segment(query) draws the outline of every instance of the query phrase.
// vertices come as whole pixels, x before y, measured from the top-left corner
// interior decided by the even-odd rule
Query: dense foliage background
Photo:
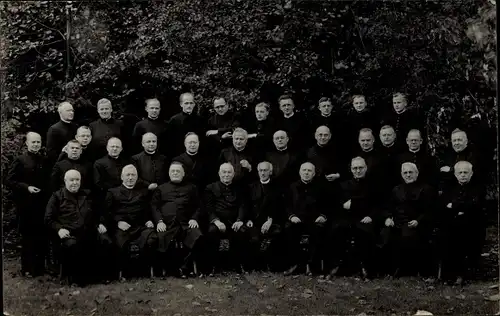
[[[77,117],[84,123],[96,118],[95,104],[102,96],[111,99],[116,109],[127,121],[134,123],[143,116],[143,99],[155,96],[162,102],[162,116],[167,118],[178,111],[178,95],[191,89],[197,94],[199,109],[205,115],[213,95],[222,94],[234,108],[243,109],[260,101],[270,101],[275,106],[277,97],[285,91],[292,92],[300,109],[310,110],[321,96],[334,97],[342,108],[348,107],[348,95],[360,92],[367,94],[370,105],[381,108],[391,106],[391,93],[396,90],[408,93],[412,104],[426,111],[431,149],[438,152],[445,146],[450,132],[448,123],[455,114],[465,117],[481,112],[482,131],[494,131],[496,124],[496,10],[494,1],[345,1],[191,0],[176,1],[103,1],[97,2],[57,1],[9,1],[0,3],[0,25],[3,36],[1,47],[2,69],[2,172],[22,146],[22,134],[28,129],[39,131],[44,137],[48,127],[57,120],[56,107],[61,100],[70,99],[77,108]],[[489,148],[496,148],[494,133],[490,139],[485,138]]]

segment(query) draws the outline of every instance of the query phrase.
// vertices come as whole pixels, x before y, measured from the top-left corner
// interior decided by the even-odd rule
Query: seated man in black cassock
[[[116,119],[112,117],[113,108],[110,100],[103,98],[98,101],[97,106],[97,111],[99,115],[99,119],[90,123],[89,126],[92,132],[92,140],[95,149],[97,160],[107,155],[107,146],[109,139],[114,138],[122,139],[125,135],[123,135],[124,124],[122,120]]]
[[[470,278],[473,274],[468,270],[474,267],[481,253],[482,239],[484,227],[483,221],[484,215],[482,207],[482,197],[480,188],[470,181],[473,175],[473,166],[470,162],[464,161],[459,161],[454,166],[454,170],[456,181],[445,189],[442,196],[445,208],[445,212],[443,224],[445,241],[444,245],[443,272],[443,278],[446,280],[456,280],[455,285],[461,285],[465,279]]]
[[[385,222],[385,226],[381,231],[385,254],[384,258],[385,266],[389,268],[389,273],[396,275],[415,274],[418,272],[428,272],[423,269],[428,267],[429,261],[423,258],[423,250],[428,239],[428,229],[431,225],[431,216],[433,213],[433,204],[437,196],[434,189],[424,183],[417,181],[419,173],[415,164],[406,162],[402,164],[401,173],[404,182],[393,189],[389,203],[385,207],[387,212],[384,214]]]
[[[170,165],[169,172],[170,181],[159,186],[154,192],[151,202],[154,222],[155,222],[158,235],[159,245],[158,249],[160,253],[167,254],[162,259],[162,265],[171,262],[175,262],[174,266],[177,270],[179,277],[185,278],[189,271],[188,264],[194,260],[201,263],[202,259],[201,255],[205,247],[199,243],[200,238],[202,235],[198,222],[200,221],[200,202],[198,190],[194,184],[186,181],[184,169],[181,163],[174,162]],[[168,252],[172,253],[170,250],[174,249],[176,241],[182,243],[188,251],[185,257],[176,258],[168,257]]]
[[[81,183],[82,188],[87,189],[91,189],[93,184],[92,175],[93,177],[92,162],[84,160],[81,156],[82,154],[82,146],[77,140],[73,140],[68,142],[66,148],[67,157],[63,159],[55,164],[52,170],[51,178],[52,188],[52,192],[59,190],[64,184],[64,174],[69,170],[73,169],[78,170],[82,178]]]
[[[200,143],[198,135],[194,133],[188,133],[185,138],[184,143],[186,150],[184,153],[174,158],[172,161],[182,163],[184,170],[186,180],[195,185],[198,189],[200,193],[204,192],[206,185],[211,182],[211,171],[213,163],[210,158],[200,152]]]
[[[265,152],[272,150],[273,146],[272,140],[272,136],[275,130],[275,122],[273,118],[269,116],[270,108],[269,104],[262,102],[255,105],[255,115],[248,119],[245,123],[245,130],[249,132],[248,138],[251,139],[251,143],[254,148],[259,148],[260,153],[257,153],[258,157],[256,157],[258,161],[264,158]]]
[[[315,178],[323,182],[327,181],[334,184],[336,180],[340,178],[342,173],[345,173],[341,166],[344,159],[340,153],[336,151],[336,149],[333,143],[331,143],[331,130],[326,126],[321,126],[316,129],[315,134],[316,144],[309,149],[306,154],[306,158],[315,166]]]
[[[136,155],[132,156],[131,160],[133,165],[137,168],[139,179],[148,186],[148,190],[154,190],[160,185],[166,182],[167,168],[167,158],[158,151],[157,148],[158,143],[156,135],[152,133],[147,133],[142,136],[142,144],[144,151]]]
[[[247,224],[251,237],[251,253],[250,257],[254,259],[250,264],[250,269],[265,269],[267,263],[272,269],[276,269],[280,264],[280,252],[282,248],[278,239],[282,230],[282,225],[286,217],[284,206],[283,191],[271,176],[273,172],[273,165],[269,162],[265,161],[258,164],[257,171],[260,179],[250,184],[250,188],[249,211]]]
[[[237,127],[234,131],[232,136],[233,140],[233,146],[224,149],[221,153],[219,159],[219,163],[230,163],[234,169],[234,179],[231,181],[236,185],[242,187],[247,186],[251,181],[254,178],[252,172],[254,159],[252,150],[247,146],[248,140],[248,133],[243,129]]]
[[[323,247],[326,230],[327,213],[328,211],[324,189],[319,181],[314,181],[315,173],[315,168],[312,163],[306,162],[301,165],[299,173],[301,179],[293,183],[290,187],[289,193],[286,198],[288,219],[285,225],[285,232],[287,240],[288,251],[287,256],[288,263],[292,265],[284,274],[289,275],[295,272],[301,263],[300,246],[303,241],[303,237],[307,234],[309,243],[309,250],[306,268],[306,274],[310,275],[313,270],[320,270],[316,267],[319,263],[321,258],[319,256]]]
[[[46,234],[44,223],[45,206],[50,195],[50,190],[46,187],[47,169],[47,157],[40,152],[41,144],[41,137],[38,133],[28,132],[26,135],[26,140],[27,152],[17,157],[12,164],[5,179],[6,183],[12,191],[12,196],[16,206],[19,232],[21,236],[21,274],[28,277],[42,275],[44,272],[45,259],[47,248],[45,236]]]
[[[219,268],[221,263],[213,260],[213,257],[220,259],[218,252],[218,248],[222,239],[229,239],[230,263],[238,273],[243,272],[242,265],[246,263],[248,253],[247,249],[248,235],[244,222],[247,218],[247,203],[240,187],[235,185],[233,181],[235,173],[233,166],[229,163],[223,163],[219,169],[219,174],[220,180],[208,185],[205,190],[204,204],[209,217],[209,225],[207,234],[207,238],[209,250],[212,254],[208,258],[212,266]]]
[[[134,165],[127,165],[122,170],[121,176],[122,180],[122,185],[109,190],[106,197],[106,209],[105,213],[113,227],[116,244],[120,252],[120,265],[123,267],[130,257],[140,257],[145,266],[153,263],[157,251],[158,237],[154,228],[149,200],[148,188],[137,186],[138,175],[137,170]]]
[[[132,134],[133,144],[131,144],[133,154],[141,152],[141,146],[144,134],[148,133],[152,133],[157,136],[158,141],[159,145],[158,146],[161,152],[162,153],[166,153],[167,148],[166,144],[166,122],[160,118],[161,105],[159,100],[155,98],[151,99],[147,99],[145,102],[145,110],[148,116],[144,119],[136,123],[133,130]]]
[[[61,253],[62,257],[63,269],[71,281],[83,285],[95,276],[96,267],[93,264],[105,264],[108,260],[104,254],[108,252],[98,251],[99,256],[96,256],[96,239],[101,240],[101,245],[107,245],[108,247],[112,244],[110,239],[106,232],[106,228],[101,222],[99,225],[99,217],[93,206],[92,200],[90,198],[90,190],[80,189],[81,178],[80,173],[76,170],[70,170],[65,173],[64,177],[65,187],[60,189],[53,193],[46,207],[45,220],[46,225],[57,235],[62,249]]]
[[[291,183],[297,180],[298,178],[296,170],[298,169],[300,164],[298,155],[296,152],[292,152],[288,147],[289,139],[285,131],[280,130],[274,133],[273,138],[275,149],[266,153],[265,159],[271,163],[273,167],[273,171],[272,178],[278,187],[285,188]]]
[[[49,163],[51,166],[55,163],[63,148],[70,140],[74,139],[77,129],[77,125],[73,123],[74,115],[74,110],[72,105],[68,102],[61,102],[58,107],[58,112],[60,120],[49,128],[47,132],[46,141],[46,146]]]

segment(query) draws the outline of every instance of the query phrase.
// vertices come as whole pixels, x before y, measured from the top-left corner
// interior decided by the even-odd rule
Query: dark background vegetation
[[[57,120],[57,103],[68,99],[75,105],[79,123],[88,123],[97,117],[95,104],[102,96],[112,100],[116,112],[131,126],[144,116],[144,98],[158,97],[162,104],[162,116],[166,119],[179,110],[178,97],[181,92],[192,91],[196,93],[201,114],[206,115],[213,95],[223,95],[234,108],[244,111],[261,101],[269,101],[275,107],[278,96],[286,91],[292,93],[300,109],[309,112],[321,96],[331,96],[343,110],[349,107],[348,97],[354,93],[364,93],[372,107],[383,109],[391,106],[391,93],[397,90],[409,93],[411,105],[426,111],[429,146],[438,155],[448,143],[451,120],[481,112],[479,134],[483,147],[496,152],[496,7],[488,1],[353,1],[183,0],[179,1],[104,1],[97,2],[39,1],[10,1],[0,3],[2,42],[2,173],[22,148],[23,133],[32,129],[45,137],[47,128]],[[2,186],[4,213],[4,227],[8,233],[14,224],[8,189]],[[494,165],[492,160],[491,188],[495,188]],[[494,201],[496,190],[490,189],[489,200]]]

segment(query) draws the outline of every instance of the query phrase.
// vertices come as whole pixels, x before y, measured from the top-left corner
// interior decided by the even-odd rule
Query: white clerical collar
[[[236,150],[239,152],[242,152],[245,148],[246,146],[240,149],[237,148],[233,146],[235,149]]]
[[[199,152],[191,153],[188,151],[185,152],[190,156],[193,156],[197,154]]]
[[[291,118],[295,113],[296,112],[292,112],[291,114],[287,116],[288,115],[284,115],[285,118]]]
[[[145,151],[146,154],[152,155],[156,153],[156,150],[152,152]]]
[[[280,149],[277,148],[277,150],[281,152],[287,150],[287,147]]]
[[[158,117],[154,118],[153,118],[149,116],[148,117],[149,120],[153,120],[154,121],[158,119]]]
[[[72,122],[70,121],[65,120],[61,118],[60,119],[61,121],[65,123],[69,123],[68,124]]]
[[[403,113],[408,109],[404,108],[402,111],[398,112],[396,110],[396,112],[398,115]]]
[[[420,151],[420,148],[416,150],[409,149],[410,152],[412,153],[416,153]]]
[[[329,115],[323,115],[325,114],[321,113],[321,116],[327,118],[331,116],[331,113],[327,114]]]
[[[115,156],[113,156],[109,155],[110,158],[117,159],[119,158],[119,155]]]
[[[373,146],[371,149],[367,150],[364,150],[363,148],[363,152],[371,152],[373,150]]]
[[[301,178],[302,183],[306,184],[310,184],[312,182],[310,181],[307,182],[302,179]]]
[[[394,144],[394,142],[389,145],[384,145],[384,147],[389,148],[391,148]]]
[[[124,187],[128,189],[132,189],[135,187],[133,186],[128,186],[124,184],[123,185]]]
[[[268,184],[270,181],[270,177],[268,180],[264,181],[260,180],[261,184]]]

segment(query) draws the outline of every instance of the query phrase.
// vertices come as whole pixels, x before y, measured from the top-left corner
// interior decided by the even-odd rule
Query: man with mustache
[[[299,151],[303,148],[308,146],[309,125],[305,116],[295,111],[295,105],[291,95],[283,95],[278,98],[279,108],[283,115],[276,119],[276,129],[285,131],[290,139],[289,146],[292,151]]]
[[[93,185],[93,171],[91,162],[85,160],[81,157],[82,153],[82,146],[78,140],[71,140],[66,146],[67,157],[54,165],[51,176],[52,192],[59,190],[64,185],[64,174],[69,170],[74,169],[78,171],[81,177],[81,186],[85,189],[91,189]]]
[[[276,148],[272,151],[266,153],[265,159],[273,165],[273,171],[272,178],[278,187],[285,188],[291,183],[298,179],[296,171],[299,166],[299,157],[297,153],[291,151],[288,147],[289,139],[287,133],[282,130],[277,130],[273,136],[273,141]]]
[[[89,126],[92,132],[92,136],[97,158],[97,160],[107,155],[107,146],[109,139],[114,138],[122,139],[123,135],[124,124],[122,120],[116,119],[112,117],[113,108],[110,100],[103,98],[98,101],[97,106],[97,111],[100,118],[90,123]]]
[[[41,144],[41,136],[37,133],[29,131],[26,135],[26,140],[27,152],[15,158],[7,174],[5,182],[12,191],[12,196],[16,206],[19,232],[21,236],[21,274],[28,277],[42,275],[44,271],[45,258],[47,249],[43,220],[45,211],[44,207],[49,196],[49,191],[46,186],[47,172],[47,158],[40,152]]]
[[[142,149],[141,145],[142,143],[143,135],[147,133],[151,133],[155,135],[159,139],[158,144],[159,149],[162,153],[166,154],[168,150],[163,143],[166,141],[166,122],[160,118],[161,106],[160,101],[155,98],[151,99],[147,99],[145,102],[145,109],[148,117],[138,122],[135,126],[132,133],[133,145],[133,153],[139,153]]]
[[[77,125],[73,123],[74,115],[74,110],[72,105],[68,102],[61,102],[58,107],[58,112],[60,120],[49,128],[47,132],[46,142],[46,146],[49,164],[53,165],[56,161],[63,148],[70,140],[74,139],[77,129]]]
[[[177,258],[170,256],[171,261],[177,270],[178,276],[185,279],[189,271],[188,264],[195,260],[201,264],[203,259],[202,253],[206,247],[199,242],[202,235],[199,224],[201,212],[201,208],[200,198],[196,186],[185,179],[184,167],[178,162],[174,162],[170,165],[169,172],[170,181],[160,186],[154,192],[151,204],[159,240],[159,251],[165,255],[162,260],[162,264],[168,263],[167,259],[168,252],[171,251],[175,241],[181,242],[188,251],[185,257]]]
[[[128,258],[137,256],[141,259],[143,267],[148,266],[154,261],[157,249],[158,239],[154,226],[149,201],[150,195],[147,188],[137,185],[138,175],[136,167],[132,165],[127,165],[122,170],[121,174],[122,184],[109,190],[106,197],[105,210],[104,214],[113,229],[116,244],[120,253],[119,261],[123,268],[127,268]]]
[[[254,166],[252,166],[253,162],[253,154],[254,154],[247,144],[248,140],[248,134],[243,128],[236,128],[233,133],[232,138],[233,142],[233,146],[224,149],[221,153],[219,159],[219,163],[230,163],[234,169],[234,179],[232,180],[233,184],[242,188],[248,185],[252,179],[253,174],[252,173]]]
[[[424,242],[428,239],[426,235],[429,227],[434,208],[433,206],[437,196],[432,188],[426,184],[417,181],[419,174],[417,166],[413,163],[406,162],[401,165],[401,173],[404,183],[397,186],[392,190],[391,197],[385,208],[385,226],[381,232],[384,243],[385,257],[384,255],[385,262],[384,266],[390,267],[389,273],[396,275],[404,274],[415,275],[419,272],[424,272],[427,267],[428,263],[422,259],[424,246]]]
[[[137,169],[141,185],[145,183],[149,190],[154,190],[160,185],[166,182],[167,166],[167,158],[157,151],[157,136],[151,133],[147,133],[142,136],[142,145],[144,149],[141,153],[134,155],[131,159],[132,163]]]

